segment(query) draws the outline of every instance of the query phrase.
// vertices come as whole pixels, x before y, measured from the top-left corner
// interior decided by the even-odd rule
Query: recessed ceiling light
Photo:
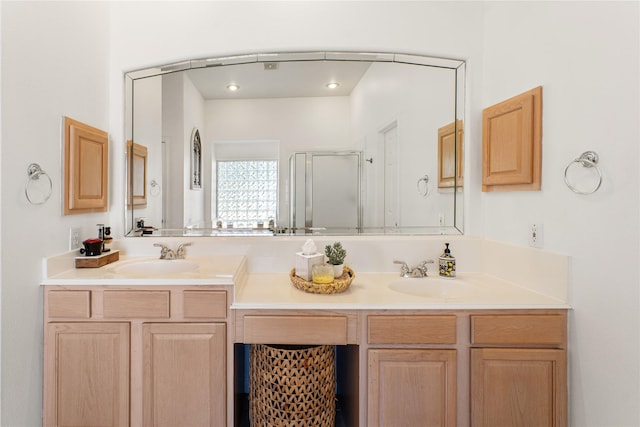
[[[340,84],[337,82],[330,82],[326,84],[326,87],[330,89],[336,89]]]
[[[240,86],[236,84],[232,83],[232,84],[227,85],[227,89],[230,91],[234,92],[239,90],[240,88]]]

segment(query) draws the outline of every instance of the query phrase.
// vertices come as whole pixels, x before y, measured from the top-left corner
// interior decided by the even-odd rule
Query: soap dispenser
[[[444,252],[439,258],[439,276],[446,278],[455,278],[456,274],[456,261],[455,257],[451,253],[449,247],[449,243],[445,243],[445,247]]]

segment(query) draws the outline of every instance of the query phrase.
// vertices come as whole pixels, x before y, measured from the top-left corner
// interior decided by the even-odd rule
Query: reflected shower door
[[[321,228],[335,230],[339,229],[360,230],[362,213],[361,202],[361,152],[309,152],[307,153],[294,153],[290,166],[295,169],[291,171],[292,184],[291,215],[292,223],[295,228],[301,228],[303,219],[305,229]],[[304,209],[302,209],[302,200],[304,200]]]

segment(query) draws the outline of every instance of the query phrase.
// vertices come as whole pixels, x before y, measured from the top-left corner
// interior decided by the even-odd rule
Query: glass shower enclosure
[[[362,151],[315,151],[313,152],[295,152],[289,158],[290,180],[290,225],[293,233],[302,234],[312,233],[316,231],[339,234],[345,232],[360,233],[362,225],[362,178]]]

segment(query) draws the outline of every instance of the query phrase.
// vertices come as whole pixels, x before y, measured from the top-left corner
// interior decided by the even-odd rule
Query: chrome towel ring
[[[595,151],[586,151],[567,165],[564,171],[564,180],[566,185],[575,193],[583,195],[588,195],[592,194],[599,189],[602,183],[602,173],[600,169],[597,165],[599,157]],[[595,170],[598,180],[595,186],[590,190],[586,191],[578,190],[575,186],[570,183],[567,175],[569,170],[574,164],[581,164],[583,167]]]
[[[422,178],[418,179],[417,184],[417,190],[420,195],[424,197],[428,196],[429,192],[429,176],[425,174]]]
[[[28,172],[28,178],[25,187],[25,195],[29,203],[36,205],[44,204],[50,197],[52,192],[52,181],[48,174],[36,163],[33,163],[28,166],[27,174]],[[46,177],[45,187],[40,189],[37,185],[40,181],[41,176]]]
[[[150,194],[155,197],[159,195],[161,191],[160,185],[158,183],[155,179],[152,179],[149,185],[150,185]]]

